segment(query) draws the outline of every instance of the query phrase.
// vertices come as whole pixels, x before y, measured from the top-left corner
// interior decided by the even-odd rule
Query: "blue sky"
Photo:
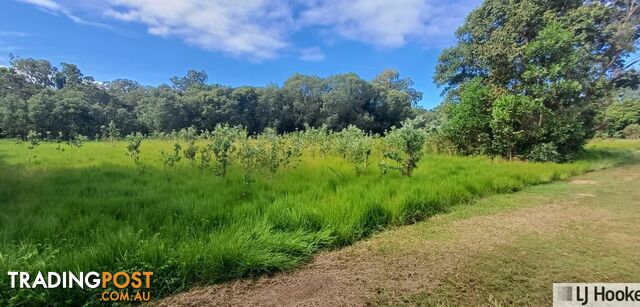
[[[151,86],[166,83],[171,76],[184,74],[190,68],[207,71],[211,83],[260,86],[270,83],[280,84],[294,73],[312,74],[324,77],[336,73],[354,72],[368,80],[386,68],[393,68],[414,80],[416,88],[424,92],[423,107],[434,107],[441,100],[440,91],[431,80],[439,51],[454,43],[454,32],[463,22],[466,15],[478,4],[479,0],[438,1],[434,0],[214,0],[19,0],[0,1],[0,65],[7,65],[9,52],[23,57],[46,58],[56,65],[62,62],[76,63],[84,73],[104,82],[117,78],[129,78]]]

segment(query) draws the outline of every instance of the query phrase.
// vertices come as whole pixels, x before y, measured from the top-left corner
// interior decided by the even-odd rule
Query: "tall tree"
[[[40,59],[34,59],[30,58],[22,59],[10,54],[10,63],[13,70],[24,77],[27,82],[43,87],[49,87],[54,86],[54,77],[57,72],[57,70],[49,61]]]
[[[450,102],[455,103],[461,94],[461,85],[475,78],[481,78],[483,83],[493,92],[494,101],[502,95],[525,95],[537,105],[538,120],[535,126],[528,127],[536,130],[536,138],[530,139],[521,154],[525,156],[541,144],[559,160],[570,158],[593,133],[594,117],[602,102],[618,81],[629,76],[625,69],[630,62],[624,62],[628,55],[635,51],[635,46],[640,35],[638,3],[634,1],[578,1],[528,0],[518,1],[486,0],[468,16],[466,22],[457,32],[458,41],[456,45],[443,51],[436,69],[435,81],[443,86]],[[490,151],[493,141],[489,140],[480,146]],[[520,112],[508,112],[514,116],[526,116]],[[498,150],[497,154],[508,155],[504,150]],[[508,120],[512,122],[526,120],[521,118]],[[501,134],[493,134],[499,138]]]
[[[178,98],[178,95],[167,86],[162,86],[153,90],[141,100],[136,109],[140,123],[144,125],[147,131],[160,132],[169,132],[173,130],[178,130],[187,127],[184,109]]]
[[[55,79],[56,86],[59,90],[67,86],[76,86],[82,84],[84,81],[84,76],[79,68],[75,64],[61,63],[62,69],[56,74]]]
[[[355,74],[351,73],[349,74],[341,74],[332,76],[326,79],[327,90],[322,96],[322,104],[321,113],[323,118],[323,122],[330,129],[337,130],[341,130],[352,124],[365,129],[369,131],[374,118],[368,111],[373,98],[373,92],[370,84]]]
[[[37,85],[28,82],[23,75],[19,74],[15,69],[10,68],[0,67],[0,97],[6,96],[11,94],[19,96],[22,99],[27,99],[36,93],[40,89]]]
[[[326,84],[321,78],[314,76],[310,76],[299,74],[295,74],[284,82],[284,89],[285,99],[289,100],[293,107],[293,113],[295,117],[294,122],[294,128],[303,129],[306,124],[312,127],[320,127],[321,123],[321,111],[323,102],[322,95],[327,91]]]
[[[370,130],[378,133],[382,133],[394,126],[399,126],[402,121],[407,118],[412,116],[413,107],[422,99],[422,93],[413,88],[413,81],[408,78],[400,78],[398,71],[391,69],[387,69],[377,76],[371,82],[374,96],[371,104],[369,108],[374,117],[374,121],[371,124]]]
[[[175,76],[170,78],[173,88],[179,91],[183,92],[191,87],[196,86],[205,86],[208,79],[208,75],[204,70],[198,71],[190,69],[184,77]]]

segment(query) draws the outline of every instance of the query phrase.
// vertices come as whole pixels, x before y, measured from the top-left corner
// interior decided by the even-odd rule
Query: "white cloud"
[[[149,33],[162,36],[178,36],[188,43],[208,50],[219,51],[236,56],[259,60],[274,58],[289,45],[286,39],[287,30],[293,26],[289,4],[284,1],[252,0],[218,0],[208,1],[184,0],[180,1],[170,0],[110,0],[114,8],[107,12],[108,16],[125,21],[139,22],[147,25]]]
[[[78,23],[92,23],[78,16],[77,11],[92,12],[103,12],[101,18],[144,24],[151,35],[176,37],[189,44],[208,50],[221,52],[234,56],[258,61],[274,58],[284,54],[297,53],[301,60],[319,61],[326,57],[318,47],[302,49],[292,43],[292,35],[303,30],[307,33],[319,32],[327,44],[337,39],[357,41],[383,48],[398,48],[410,43],[416,43],[428,47],[441,47],[451,42],[456,28],[461,25],[466,15],[480,0],[457,0],[449,1],[427,0],[254,0],[89,0],[82,1],[63,0],[19,0],[56,13],[62,13]]]
[[[299,58],[304,61],[321,61],[325,59],[326,57],[325,55],[320,48],[316,47],[312,47],[308,48],[305,48],[300,50],[300,54]]]
[[[60,11],[64,10],[63,7],[56,2],[52,0],[19,0],[17,1],[32,4],[45,9],[52,11]]]
[[[440,47],[450,42],[453,38],[454,31],[462,24],[466,15],[478,2],[478,0],[445,1],[427,0],[398,0],[394,1],[382,0],[354,0],[350,1],[334,0],[318,0],[301,14],[301,23],[305,25],[322,25],[345,39],[365,42],[379,47],[394,48],[403,46],[412,40],[416,40],[429,47]]]
[[[53,0],[17,0],[15,1],[31,4],[45,11],[56,15],[61,14],[67,17],[73,21],[79,24],[92,26],[101,28],[113,31],[125,35],[130,34],[127,32],[119,29],[108,24],[91,21],[84,19],[73,13],[71,8],[75,8],[78,4],[72,2],[67,6]],[[89,6],[94,2],[88,1],[86,3],[82,3],[82,5]]]
[[[375,0],[356,0],[352,1],[330,0],[324,0],[317,3],[302,13],[302,23],[310,25],[316,24],[329,27],[341,36],[348,39],[362,41],[379,46],[390,47],[398,47],[406,44],[408,34],[421,32],[423,27],[420,16],[424,10],[425,2],[418,0],[397,1]]]

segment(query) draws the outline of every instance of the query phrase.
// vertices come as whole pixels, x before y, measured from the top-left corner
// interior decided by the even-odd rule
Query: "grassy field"
[[[245,279],[195,289],[161,300],[159,306],[534,306],[552,306],[552,283],[557,282],[636,282],[640,272],[640,223],[640,163],[581,174],[565,181],[527,187],[515,193],[493,195],[451,207],[449,211],[418,223],[391,228],[344,248],[320,253],[308,264],[296,270],[254,279]]]
[[[55,150],[56,144],[46,143],[35,149],[37,157],[29,162],[26,146],[6,140],[0,142],[0,271],[154,271],[153,287],[157,297],[181,291],[196,285],[213,283],[292,268],[307,260],[316,251],[350,244],[386,226],[404,224],[446,211],[450,206],[491,194],[516,191],[526,186],[558,180],[590,170],[627,162],[640,147],[638,142],[598,141],[588,146],[586,151],[576,162],[564,164],[511,162],[486,158],[426,155],[412,178],[406,178],[394,173],[382,177],[374,166],[357,176],[350,165],[336,156],[323,156],[316,150],[308,148],[297,168],[279,171],[272,180],[258,175],[248,197],[242,197],[242,173],[234,166],[226,177],[215,176],[212,171],[202,170],[183,161],[174,169],[164,170],[160,161],[160,150],[171,151],[172,142],[145,140],[141,148],[145,172],[141,174],[126,155],[125,143],[89,142],[79,149]],[[70,303],[99,302],[98,293],[79,289],[49,291],[11,290],[4,287],[0,291],[0,305],[23,303]],[[9,284],[4,273],[0,278],[0,284]]]

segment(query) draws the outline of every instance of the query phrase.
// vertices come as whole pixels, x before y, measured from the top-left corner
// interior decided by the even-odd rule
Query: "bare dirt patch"
[[[575,179],[570,181],[569,180],[569,184],[582,185],[592,185],[597,184],[597,181],[591,180],[579,179]]]

